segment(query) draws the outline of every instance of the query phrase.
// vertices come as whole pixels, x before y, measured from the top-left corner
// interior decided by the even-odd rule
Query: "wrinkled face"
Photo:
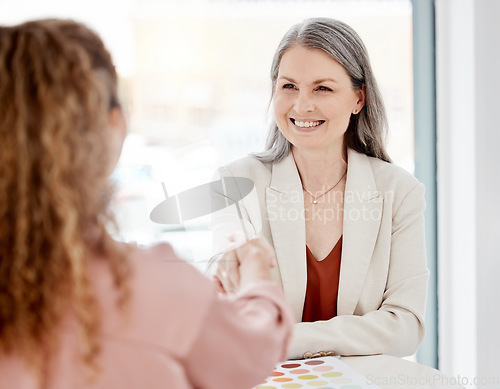
[[[307,48],[303,46],[293,46],[284,53],[280,63],[274,98],[274,113],[278,127],[287,140],[297,149],[318,150],[322,149],[334,152],[340,152],[343,148],[343,136],[347,129],[351,115],[359,112],[364,104],[364,89],[354,90],[349,76],[345,69],[335,60],[321,50]]]

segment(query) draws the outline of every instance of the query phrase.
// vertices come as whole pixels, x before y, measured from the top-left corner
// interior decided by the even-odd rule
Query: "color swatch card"
[[[356,371],[336,357],[325,357],[303,360],[293,360],[281,363],[276,367],[272,375],[266,379],[263,383],[255,387],[255,389],[310,389],[314,388],[319,389],[377,389],[378,386],[368,381],[366,377]]]

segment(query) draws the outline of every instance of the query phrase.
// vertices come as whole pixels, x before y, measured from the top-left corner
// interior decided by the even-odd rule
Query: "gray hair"
[[[283,55],[289,48],[299,45],[309,48],[320,49],[329,55],[344,67],[351,79],[352,85],[355,90],[360,90],[365,84],[365,105],[357,115],[351,115],[350,121],[344,137],[344,145],[361,153],[389,162],[390,159],[385,150],[385,138],[387,130],[387,118],[382,98],[372,71],[367,51],[362,41],[356,32],[346,24],[338,20],[327,18],[311,18],[293,26],[282,39],[274,56],[271,69],[272,91],[272,99],[274,96],[280,63]],[[291,145],[281,132],[273,118],[266,142],[265,151],[253,155],[261,161],[273,163],[278,162],[285,158],[291,149]]]

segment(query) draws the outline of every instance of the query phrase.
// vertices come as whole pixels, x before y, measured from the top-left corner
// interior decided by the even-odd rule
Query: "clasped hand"
[[[271,268],[276,267],[275,252],[265,238],[261,237],[256,237],[241,245],[237,245],[234,237],[230,240],[235,244],[236,248],[219,255],[216,266],[217,266],[214,277],[218,282],[223,292],[228,293],[232,293],[249,284],[264,280],[271,280]]]

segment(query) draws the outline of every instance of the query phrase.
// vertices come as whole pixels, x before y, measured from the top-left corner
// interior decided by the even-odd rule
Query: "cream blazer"
[[[273,277],[282,287],[292,310],[295,322],[293,339],[287,358],[301,358],[305,352],[333,351],[340,355],[361,355],[384,354],[403,356],[414,354],[424,337],[424,319],[429,272],[427,268],[424,237],[424,186],[410,174],[397,166],[348,149],[348,167],[344,200],[343,243],[338,298],[338,315],[330,320],[307,323],[301,322],[307,282],[306,241],[302,184],[292,154],[277,164],[264,164],[250,155],[227,165],[224,174],[249,178],[255,182],[254,190],[240,202],[246,229],[249,235],[264,235],[275,248],[278,265]],[[222,251],[227,247],[228,235],[242,228],[234,205],[214,215],[212,221],[215,251]]]

